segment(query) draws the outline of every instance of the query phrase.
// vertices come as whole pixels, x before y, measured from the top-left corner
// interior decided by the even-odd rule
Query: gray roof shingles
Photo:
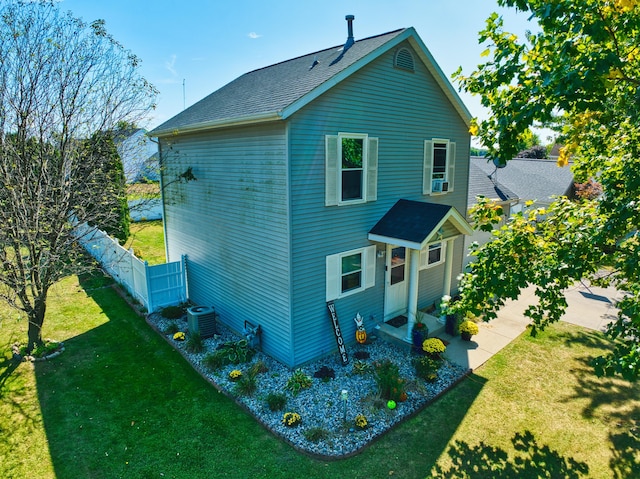
[[[403,199],[399,199],[396,203],[378,222],[369,232],[371,234],[396,238],[416,243],[421,243],[432,233],[434,229],[453,207],[449,205],[444,205]]]
[[[279,63],[244,74],[206,97],[159,126],[150,134],[164,132],[208,123],[230,121],[234,119],[263,114],[279,112],[315,89],[406,30],[400,29],[395,31],[357,41],[343,54],[341,45]],[[312,67],[315,61],[319,62]]]
[[[473,159],[470,163],[469,177],[468,206],[475,205],[477,196],[483,196],[490,199],[502,201],[518,200],[518,195],[500,183],[493,181],[486,172],[478,166]]]
[[[521,202],[532,200],[548,203],[553,196],[569,195],[573,182],[573,175],[569,167],[560,168],[555,161],[551,160],[516,158],[509,161],[505,167],[497,170],[493,163],[489,162],[484,158],[471,157],[471,164],[476,166],[487,175],[492,175],[499,183],[515,193],[520,198]]]

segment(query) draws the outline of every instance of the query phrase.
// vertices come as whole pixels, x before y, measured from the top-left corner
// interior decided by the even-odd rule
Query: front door
[[[407,279],[409,256],[405,247],[399,247],[391,245],[387,245],[386,258],[385,293],[385,321],[397,316],[402,315],[407,313],[408,298],[407,283]]]

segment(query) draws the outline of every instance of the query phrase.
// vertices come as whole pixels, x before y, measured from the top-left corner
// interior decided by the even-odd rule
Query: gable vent
[[[394,67],[413,72],[415,71],[414,58],[411,52],[408,48],[401,48],[396,52],[394,60]]]

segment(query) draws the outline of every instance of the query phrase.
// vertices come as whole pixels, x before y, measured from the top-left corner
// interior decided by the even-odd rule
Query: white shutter
[[[448,165],[447,180],[449,184],[448,188],[448,192],[454,192],[454,184],[456,156],[456,142],[449,142],[448,161],[449,161]]]
[[[339,183],[338,178],[339,171],[338,144],[338,135],[325,135],[325,206],[333,206],[338,204],[338,187]]]
[[[376,247],[377,246],[373,245],[366,248],[363,254],[364,266],[364,285],[365,289],[371,287],[375,286],[376,257]]]
[[[426,195],[431,194],[432,190],[432,179],[433,157],[433,142],[427,139],[424,143],[424,152],[423,175],[423,194]]]
[[[419,256],[419,270],[425,269],[427,267],[428,255],[428,245],[424,246],[426,247],[421,248]]]
[[[340,255],[331,255],[326,257],[326,301],[330,301],[339,298],[341,285],[341,262]]]
[[[377,198],[377,188],[378,166],[378,138],[374,138],[368,137],[368,149],[365,175],[366,179],[366,201],[375,201]]]

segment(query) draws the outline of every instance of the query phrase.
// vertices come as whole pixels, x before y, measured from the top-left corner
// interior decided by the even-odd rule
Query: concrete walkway
[[[451,361],[475,370],[522,333],[531,321],[522,314],[528,306],[537,302],[533,287],[523,291],[517,301],[509,301],[499,312],[497,318],[488,323],[480,322],[479,327],[479,334],[474,336],[470,342],[461,340],[459,336],[453,337],[442,332],[436,335],[450,342],[444,355]],[[615,319],[617,315],[615,304],[623,295],[615,289],[593,287],[582,283],[577,283],[566,292],[568,307],[562,320],[591,329],[604,331],[607,324]]]

